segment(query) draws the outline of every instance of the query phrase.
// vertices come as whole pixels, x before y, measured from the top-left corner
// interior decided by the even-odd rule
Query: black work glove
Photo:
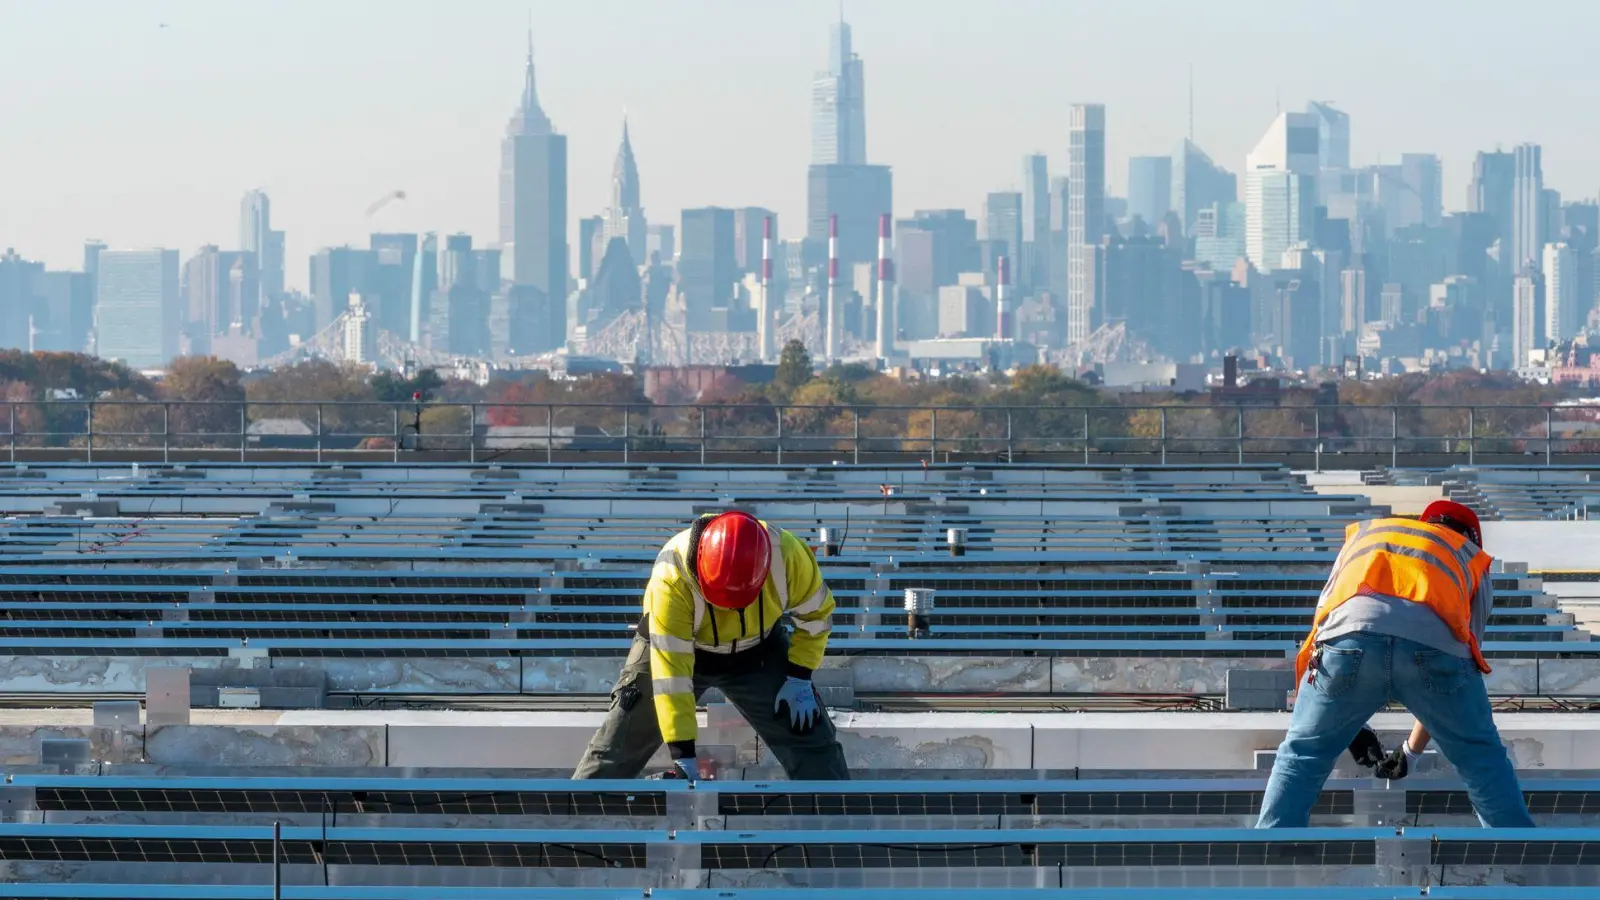
[[[1409,769],[1409,761],[1403,745],[1389,752],[1374,770],[1374,777],[1390,780],[1398,780],[1407,776]]]
[[[1372,768],[1385,761],[1385,753],[1381,742],[1376,734],[1369,726],[1363,725],[1359,732],[1349,746],[1348,750],[1355,762],[1363,767]]]

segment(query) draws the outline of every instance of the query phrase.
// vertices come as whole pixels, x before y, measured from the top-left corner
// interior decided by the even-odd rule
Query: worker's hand
[[[777,695],[774,708],[774,718],[781,718],[787,705],[791,731],[796,734],[809,734],[813,729],[821,717],[820,704],[812,682],[808,680],[789,676]]]
[[[1404,744],[1389,752],[1381,762],[1375,767],[1374,772],[1375,777],[1391,780],[1398,780],[1406,777],[1409,771],[1409,755]]]
[[[1369,726],[1363,725],[1357,735],[1348,748],[1350,754],[1357,764],[1371,769],[1383,762],[1385,758],[1384,749],[1377,735]]]

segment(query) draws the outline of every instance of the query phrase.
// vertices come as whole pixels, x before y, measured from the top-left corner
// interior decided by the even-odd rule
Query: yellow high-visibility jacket
[[[732,654],[757,647],[786,614],[794,624],[787,657],[794,674],[806,677],[821,663],[828,640],[835,600],[823,580],[812,549],[792,533],[764,522],[773,550],[769,575],[758,600],[745,610],[728,610],[707,604],[688,565],[690,529],[683,530],[667,542],[657,557],[643,602],[648,619],[652,691],[663,742],[670,744],[691,743],[697,736],[693,682],[696,653]]]

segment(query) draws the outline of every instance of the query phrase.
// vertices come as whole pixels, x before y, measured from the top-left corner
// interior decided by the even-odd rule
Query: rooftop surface
[[[1600,646],[1588,633],[1600,539],[1577,514],[1600,484],[1578,468],[1295,473],[1277,466],[1039,466],[193,465],[0,467],[0,875],[10,897],[587,897],[768,898],[956,895],[1154,897],[1567,897],[1600,887]],[[1449,761],[1430,753],[1413,777],[1389,784],[1341,762],[1306,833],[1251,830],[1287,714],[1290,660],[1349,521],[1410,509],[1431,495],[1461,498],[1485,510],[1498,599],[1487,643],[1497,720],[1542,830],[1533,836],[1480,830]],[[702,749],[719,767],[714,783],[565,781],[607,705],[657,547],[704,508],[750,509],[812,543],[839,604],[828,658],[816,676],[857,780],[844,785],[787,784],[763,744],[714,691],[701,709]],[[909,587],[935,591],[931,635],[909,636],[902,596]],[[1392,746],[1411,721],[1394,709],[1372,723]]]

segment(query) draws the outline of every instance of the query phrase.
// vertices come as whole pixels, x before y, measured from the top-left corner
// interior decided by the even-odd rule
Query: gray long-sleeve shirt
[[[1444,621],[1426,605],[1391,596],[1363,593],[1349,598],[1330,612],[1318,632],[1317,641],[1321,643],[1350,633],[1363,632],[1403,638],[1464,658],[1471,656],[1468,646],[1456,639]],[[1486,573],[1480,582],[1472,601],[1471,630],[1481,645],[1493,604],[1492,576]]]

